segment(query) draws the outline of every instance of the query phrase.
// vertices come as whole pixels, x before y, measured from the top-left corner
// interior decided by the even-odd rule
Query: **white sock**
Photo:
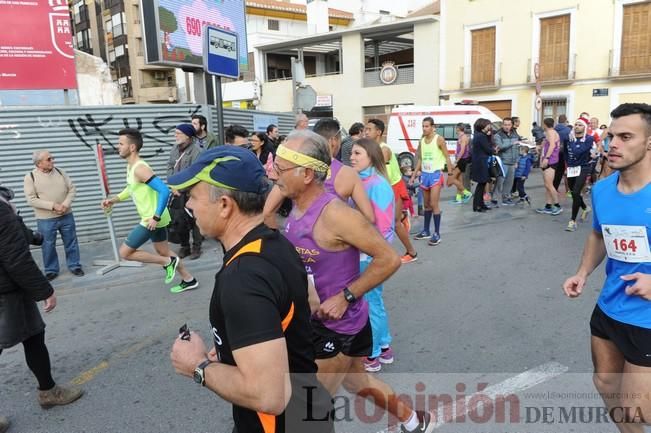
[[[410,431],[414,430],[419,426],[420,422],[417,415],[416,411],[412,411],[412,414],[410,418],[405,422],[403,424],[406,430]]]
[[[188,280],[183,279],[183,280],[185,283],[189,283],[194,282],[195,278],[193,277]]]

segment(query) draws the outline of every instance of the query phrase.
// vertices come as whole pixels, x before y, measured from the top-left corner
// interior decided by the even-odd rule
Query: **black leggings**
[[[582,167],[579,176],[575,177],[568,177],[568,183],[569,187],[572,193],[572,211],[571,220],[575,221],[578,214],[579,208],[584,209],[587,207],[582,197],[581,192],[585,185],[587,179],[591,172],[591,167]]]
[[[473,199],[473,210],[476,210],[481,208],[485,206],[483,199],[484,192],[485,190],[486,184],[485,182],[483,183],[477,183]]]
[[[51,369],[49,353],[45,344],[44,336],[44,332],[31,337],[24,341],[23,341],[26,363],[37,379],[40,390],[48,390],[54,387],[55,383],[51,375]],[[0,354],[2,353],[2,349],[0,349]]]
[[[564,152],[559,152],[559,158],[558,165],[556,169],[555,174],[553,181],[554,190],[558,190],[562,181],[563,177],[565,173],[566,165],[564,156]],[[571,190],[571,185],[570,188]]]

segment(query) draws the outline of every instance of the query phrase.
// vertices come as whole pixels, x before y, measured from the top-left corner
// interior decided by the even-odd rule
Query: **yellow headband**
[[[323,162],[309,156],[296,151],[290,149],[282,145],[277,148],[276,155],[301,167],[309,168],[317,172],[321,172],[324,173],[329,171],[329,165]]]

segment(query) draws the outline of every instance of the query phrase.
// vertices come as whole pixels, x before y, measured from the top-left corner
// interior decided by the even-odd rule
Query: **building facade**
[[[283,111],[292,111],[294,106],[292,87],[291,70],[285,69],[280,74],[278,64],[289,63],[292,56],[303,60],[306,77],[303,84],[311,87],[317,93],[317,107],[307,113],[311,117],[337,117],[346,129],[354,122],[377,116],[387,121],[392,108],[402,104],[437,105],[439,98],[438,84],[439,58],[439,20],[434,14],[421,17],[410,18],[385,24],[378,24],[322,34],[287,42],[266,45],[258,47],[264,62],[264,70],[260,108],[264,110]]]
[[[572,121],[584,110],[607,125],[611,109],[624,102],[651,102],[651,0],[548,0],[544,2],[532,0],[502,3],[497,7],[493,0],[441,0],[441,43],[440,83],[442,104],[450,104],[465,100],[475,100],[491,109],[502,117],[515,114],[522,119],[521,135],[529,135],[531,122],[564,114]]]
[[[178,94],[175,69],[145,64],[142,26],[139,0],[74,0],[71,4],[71,13],[73,29],[73,41],[76,49],[102,58],[108,65],[114,82],[118,84],[123,104],[162,103],[170,103],[178,101]]]

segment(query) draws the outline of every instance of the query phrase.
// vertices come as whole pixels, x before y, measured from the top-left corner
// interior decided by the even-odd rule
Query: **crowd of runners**
[[[579,272],[564,284],[565,294],[578,297],[590,272],[608,255],[608,277],[591,322],[597,386],[600,391],[643,391],[651,386],[648,378],[634,383],[614,380],[609,374],[630,371],[649,373],[651,342],[649,223],[651,168],[651,107],[644,104],[625,104],[613,111],[611,127],[599,128],[598,120],[584,112],[569,126],[566,117],[543,119],[544,131],[529,141],[519,134],[512,118],[505,118],[498,129],[484,118],[471,125],[457,124],[458,143],[454,163],[432,117],[424,117],[414,167],[402,167],[384,139],[385,125],[379,118],[353,125],[358,139],[342,142],[341,125],[335,119],[321,119],[310,131],[304,118],[297,118],[296,129],[281,139],[273,128],[252,135],[237,125],[228,128],[232,145],[205,145],[193,160],[176,170],[186,152],[182,149],[165,184],[138,155],[144,144],[139,130],[125,129],[119,132],[119,156],[126,161],[126,189],[101,203],[106,210],[131,197],[141,219],[119,249],[123,258],[162,266],[168,284],[180,273],[181,281],[170,290],[175,294],[200,286],[168,243],[167,230],[173,219],[167,207],[169,197],[184,194],[183,207],[202,235],[220,240],[224,248],[224,264],[217,276],[210,311],[214,348],[208,349],[196,332],[184,331],[174,345],[171,358],[175,368],[233,403],[236,430],[249,432],[284,431],[332,431],[332,418],[301,419],[301,408],[308,404],[319,414],[332,410],[329,397],[342,387],[388,410],[403,432],[433,432],[435,415],[408,407],[374,372],[408,354],[394,354],[389,319],[383,300],[383,286],[401,266],[418,260],[418,252],[411,240],[426,240],[431,247],[442,243],[441,190],[454,187],[454,204],[461,206],[471,201],[475,212],[532,202],[524,187],[534,165],[540,165],[545,188],[545,202],[536,212],[553,216],[562,213],[559,188],[573,200],[567,231],[576,231],[578,218],[584,222],[594,208],[593,226]],[[415,188],[422,192],[422,226],[411,228],[417,214]],[[292,209],[284,221],[277,216],[289,199]],[[195,134],[182,123],[176,131],[190,138]],[[316,389],[306,404],[301,388]],[[642,431],[639,425],[628,424],[621,431]],[[156,253],[140,249],[150,239]],[[391,246],[397,236],[402,254],[397,254]],[[266,384],[279,392],[260,392]],[[468,177],[476,184],[474,195]],[[592,200],[586,200],[591,187]]]

